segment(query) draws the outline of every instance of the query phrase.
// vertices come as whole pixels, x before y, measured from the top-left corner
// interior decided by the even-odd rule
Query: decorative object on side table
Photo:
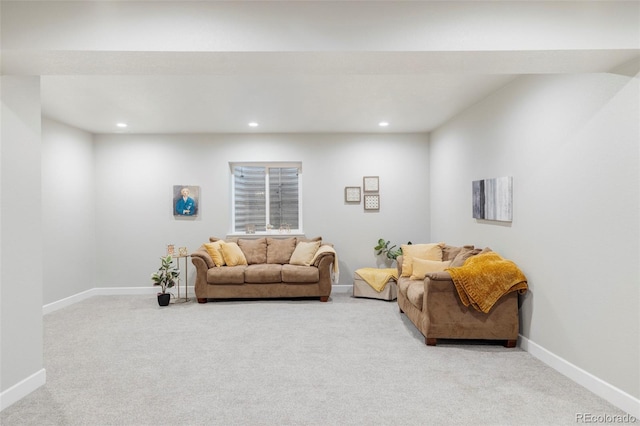
[[[170,299],[170,293],[167,293],[167,289],[174,286],[181,272],[173,264],[173,260],[171,255],[167,255],[166,257],[161,257],[161,265],[157,272],[153,273],[151,277],[154,284],[161,287],[161,292],[157,294],[158,302],[159,306],[168,306]]]
[[[350,203],[360,203],[361,199],[361,188],[359,187],[352,187],[348,186],[346,187],[345,188],[345,202]]]

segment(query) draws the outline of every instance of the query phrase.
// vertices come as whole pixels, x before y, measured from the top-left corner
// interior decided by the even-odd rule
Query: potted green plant
[[[157,294],[158,300],[158,304],[161,306],[168,306],[170,299],[170,293],[167,293],[167,289],[173,287],[178,279],[180,274],[179,269],[173,265],[172,257],[170,254],[165,257],[161,257],[161,265],[157,272],[153,273],[151,277],[153,284],[161,287],[161,292]]]
[[[378,244],[374,248],[376,251],[376,255],[385,255],[389,260],[394,261],[396,260],[398,256],[402,255],[402,247],[396,249],[396,245],[390,246],[391,242],[386,240],[382,238],[378,240]],[[408,244],[412,244],[410,241]]]

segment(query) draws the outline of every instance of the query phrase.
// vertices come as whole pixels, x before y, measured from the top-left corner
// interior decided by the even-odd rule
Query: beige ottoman
[[[370,298],[391,301],[396,300],[397,296],[397,287],[396,282],[393,278],[387,283],[382,291],[378,292],[373,288],[358,275],[354,273],[353,297],[357,297]]]

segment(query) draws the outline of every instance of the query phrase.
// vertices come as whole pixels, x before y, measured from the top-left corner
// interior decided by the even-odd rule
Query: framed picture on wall
[[[198,215],[200,190],[199,186],[189,185],[173,185],[173,215],[176,217],[195,217]]]
[[[361,188],[359,187],[351,187],[347,186],[349,187],[345,187],[345,202],[352,203],[360,203],[361,199]]]
[[[512,222],[513,212],[513,178],[510,176],[472,181],[472,204],[473,218],[483,220]]]
[[[363,184],[364,192],[378,192],[379,190],[379,177],[377,176],[364,176],[363,179]]]
[[[376,195],[364,195],[364,209],[367,210],[379,210],[380,208],[380,199],[378,194],[374,194]]]

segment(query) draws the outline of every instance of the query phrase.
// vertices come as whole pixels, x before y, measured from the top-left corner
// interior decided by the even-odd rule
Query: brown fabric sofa
[[[323,244],[319,238],[314,240],[272,237],[239,239],[223,241],[213,237],[209,239],[213,244],[205,244],[191,254],[192,262],[196,268],[195,294],[199,303],[206,303],[207,299],[286,298],[318,297],[322,302],[328,301],[332,288],[332,278],[337,269],[336,254],[331,245]],[[239,248],[241,252],[239,265],[236,261],[228,262],[232,255],[225,257],[223,250],[233,245],[233,249]],[[222,258],[228,261],[213,258],[218,256],[217,248],[210,246],[222,243],[219,250]],[[304,246],[305,250],[299,251]]]
[[[470,306],[466,307],[462,302],[449,272],[443,271],[425,273],[424,279],[414,279],[410,276],[403,276],[403,263],[406,268],[407,262],[401,255],[397,260],[399,278],[397,282],[397,300],[400,312],[405,314],[425,337],[425,344],[435,346],[438,339],[473,339],[502,340],[505,347],[515,347],[519,330],[518,303],[518,292],[510,292],[498,300],[488,313],[479,312]],[[447,267],[461,266],[468,257],[478,254],[482,251],[471,246],[457,247],[441,244],[442,252],[442,262]]]

